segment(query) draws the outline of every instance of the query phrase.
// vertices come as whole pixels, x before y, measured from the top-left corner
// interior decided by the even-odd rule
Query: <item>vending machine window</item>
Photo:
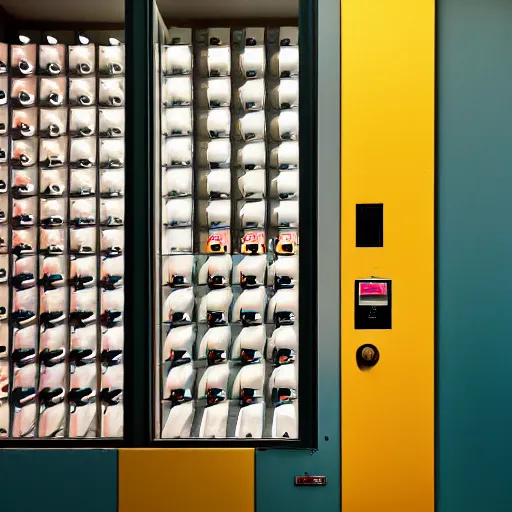
[[[6,0],[2,2],[0,57],[0,446],[56,446],[60,440],[71,446],[94,443],[115,447],[124,437],[123,399],[124,379],[124,317],[125,75],[125,51],[123,2],[64,3],[53,0],[38,3]]]
[[[316,441],[316,254],[316,139],[315,9],[312,1],[244,4],[237,2],[169,2],[157,1],[157,38],[154,81],[155,155],[153,184],[154,257],[153,436],[157,446],[313,446]]]

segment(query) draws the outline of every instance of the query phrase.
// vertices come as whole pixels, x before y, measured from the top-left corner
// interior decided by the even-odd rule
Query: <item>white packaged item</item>
[[[192,141],[191,137],[173,137],[168,139],[167,139],[163,148],[163,161],[168,167],[173,166],[178,166],[189,167],[192,163]]]
[[[246,406],[240,409],[235,432],[235,438],[254,438],[258,439],[263,437],[263,429],[265,409],[265,403],[257,403]]]
[[[225,107],[229,107],[231,102],[231,82],[229,78],[214,78],[208,80],[207,87],[207,93],[208,103],[211,108]]]
[[[239,119],[239,128],[242,138],[248,141],[251,140],[263,140],[265,137],[265,126],[266,120],[264,111],[258,111],[256,112],[251,112],[247,113]]]
[[[215,201],[211,201],[206,209],[208,227],[229,227],[231,218],[231,202],[228,200],[219,200]]]
[[[252,170],[265,168],[266,162],[266,147],[265,142],[251,142],[244,145],[238,152],[238,163],[243,169]]]
[[[163,220],[165,225],[171,227],[178,227],[189,226],[192,224],[193,202],[191,198],[172,198],[174,199],[167,200],[165,204],[164,216]]]
[[[89,75],[94,72],[95,68],[94,64],[95,62],[95,47],[93,43],[89,45],[74,45],[69,47],[69,65],[70,73],[75,73],[79,75]]]
[[[252,350],[256,352],[253,357],[257,358],[261,358],[265,347],[266,339],[266,330],[265,325],[257,325],[253,326],[244,327],[240,332],[234,342],[232,352],[232,358],[237,359],[241,358],[243,350]]]
[[[280,289],[270,299],[267,311],[267,322],[275,321],[278,326],[283,325],[290,325],[295,323],[298,318],[298,293],[296,289]]]
[[[284,404],[274,409],[274,413],[272,427],[272,438],[277,438],[298,439],[298,410],[297,402],[290,404]]]
[[[198,358],[209,358],[209,364],[221,364],[227,361],[227,355],[231,341],[231,326],[219,326],[208,329],[201,340],[198,352]]]
[[[233,294],[230,288],[212,290],[205,296],[201,299],[199,314],[199,321],[204,322],[208,322],[210,326],[215,326],[226,325],[229,320],[229,311],[233,298]]]
[[[237,322],[242,321],[243,325],[248,326],[260,324],[264,322],[264,316],[266,301],[266,292],[264,287],[258,287],[260,288],[246,289],[241,293],[236,302],[233,309],[233,322]]]
[[[175,77],[170,77],[165,79],[164,84],[164,90],[163,95],[164,101],[167,106],[178,106],[191,105],[192,101],[192,79],[188,76],[177,76]]]
[[[247,288],[262,286],[265,284],[265,276],[267,265],[267,256],[263,254],[261,255],[255,255],[245,256],[236,268],[236,282],[241,284],[242,287]]]
[[[255,170],[250,170],[238,179],[239,188],[244,198],[262,198],[265,196],[266,180],[266,174],[264,169],[259,169]]]
[[[105,168],[120,168],[124,166],[124,161],[125,147],[124,140],[116,139],[101,139],[100,143],[99,154],[100,165]]]
[[[241,103],[245,111],[255,111],[264,109],[265,101],[265,82],[262,78],[260,79],[248,80],[244,85],[240,87],[238,92]]]
[[[196,335],[195,326],[191,325],[183,325],[185,326],[174,327],[170,330],[165,340],[162,355],[162,361],[170,361],[174,362],[176,358],[176,354],[180,353],[180,360],[184,362],[187,358],[192,362],[192,350]]]
[[[193,172],[192,168],[181,168],[179,169],[168,169],[164,171],[163,180],[163,193],[164,197],[171,197],[191,195],[192,194]]]
[[[246,46],[244,51],[240,56],[240,67],[243,75],[247,78],[260,78],[264,76],[266,59],[264,46]]]
[[[277,219],[277,225],[280,227],[286,227],[297,228],[299,221],[299,206],[298,201],[281,201],[278,207],[274,209],[274,213]]]
[[[114,107],[119,107],[124,106],[125,102],[124,83],[124,78],[112,78],[108,79],[99,79],[99,104]]]
[[[244,228],[253,228],[264,227],[265,221],[265,216],[266,206],[265,201],[257,201],[253,202],[248,202],[244,204],[239,213],[243,229]]]
[[[181,229],[172,229],[168,230],[165,234],[165,247],[164,251],[168,254],[175,252],[191,252],[192,250],[193,237],[191,228],[185,228]]]
[[[192,135],[192,109],[187,107],[182,108],[172,108],[166,109],[163,113],[163,133],[169,136],[182,135]]]
[[[172,407],[166,422],[162,430],[161,438],[165,439],[189,438],[191,432],[195,410],[195,406],[194,402],[187,402],[176,406]]]
[[[71,103],[83,106],[91,106],[95,104],[96,100],[96,79],[92,77],[90,78],[71,78],[69,81],[69,98]]]
[[[291,170],[289,171],[283,171],[273,180],[276,186],[277,193],[280,199],[292,199],[298,197],[299,183],[299,172],[296,170]]]
[[[231,54],[229,45],[224,47],[209,47],[208,50],[207,61],[208,59],[208,72],[211,77],[229,76],[231,71]]]
[[[272,137],[276,140],[290,140],[297,141],[299,137],[299,114],[297,109],[281,111],[279,115],[274,118],[271,123],[271,129]]]
[[[164,304],[164,319],[173,323],[183,323],[192,321],[195,302],[195,298],[193,290],[190,288],[174,289],[167,298]]]
[[[121,75],[124,71],[124,65],[125,57],[124,53],[125,48],[124,45],[119,45],[115,46],[99,46],[99,69],[101,73],[106,73],[110,75]]]
[[[207,178],[207,192],[210,198],[227,198],[230,196],[231,188],[231,174],[229,169],[220,169],[218,170],[212,170],[208,173]]]
[[[208,163],[212,169],[214,168],[229,167],[231,159],[231,145],[229,140],[220,139],[216,139],[209,142],[207,148],[207,159]]]
[[[69,125],[70,131],[84,137],[89,137],[95,134],[96,130],[96,108],[71,108],[69,112]]]
[[[232,267],[232,257],[228,254],[210,256],[200,269],[198,275],[198,284],[208,284],[212,287],[222,287],[229,284]]]
[[[173,75],[176,74],[190,74],[192,71],[192,47],[185,45],[174,45],[165,47],[165,62],[164,69],[165,73]]]

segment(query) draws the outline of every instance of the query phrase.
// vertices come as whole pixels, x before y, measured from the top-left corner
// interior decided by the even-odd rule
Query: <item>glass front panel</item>
[[[125,117],[124,36],[122,31],[22,31],[23,22],[19,21],[18,39],[0,44],[0,438],[119,438],[123,436],[124,258],[124,121]]]
[[[156,178],[157,260],[157,335],[155,339],[155,436],[161,439],[238,438],[298,440],[298,391],[299,183],[299,43],[297,26],[268,25],[224,28],[213,21],[210,28],[173,28],[162,30],[159,73],[160,99],[160,152]]]

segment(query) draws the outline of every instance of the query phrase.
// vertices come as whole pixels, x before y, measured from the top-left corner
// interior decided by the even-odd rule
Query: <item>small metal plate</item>
[[[295,486],[326,486],[326,476],[295,476]]]

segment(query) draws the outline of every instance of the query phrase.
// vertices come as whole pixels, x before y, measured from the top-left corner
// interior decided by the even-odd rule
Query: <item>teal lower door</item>
[[[508,0],[438,0],[437,5],[437,95],[438,99],[437,172],[438,191],[437,286],[437,497],[437,512],[510,512],[512,508],[511,488],[512,474],[512,214],[512,2]]]
[[[96,450],[80,449],[72,450],[62,449],[58,450],[48,449],[15,449],[11,450],[0,450],[0,478],[2,490],[0,494],[0,511],[5,512],[117,512],[118,476],[117,466],[118,454],[117,450]]]

